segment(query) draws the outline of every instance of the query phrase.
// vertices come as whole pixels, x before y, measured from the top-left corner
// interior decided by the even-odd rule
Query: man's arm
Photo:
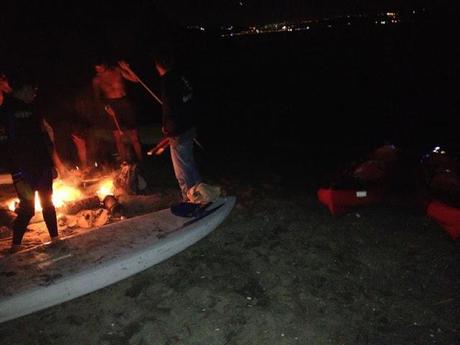
[[[92,84],[94,96],[96,101],[98,101],[102,99],[102,92],[100,86],[99,78],[95,77],[94,79],[93,77]]]
[[[119,61],[118,64],[118,68],[121,73],[122,77],[132,82],[138,83],[139,81],[138,77],[137,76],[132,70],[127,62],[123,61]]]
[[[57,152],[55,144],[55,138],[54,131],[50,124],[45,120],[47,119],[42,119],[41,126],[42,124],[42,128],[46,134],[44,135],[47,135],[50,142],[50,146],[49,148],[54,165],[58,172],[59,176],[63,177],[67,175],[68,174],[68,170],[60,158]]]

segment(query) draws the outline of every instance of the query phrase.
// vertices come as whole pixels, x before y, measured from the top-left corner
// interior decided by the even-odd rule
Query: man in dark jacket
[[[169,138],[171,157],[175,173],[182,195],[184,201],[188,201],[187,194],[188,190],[195,185],[201,182],[201,178],[196,165],[193,154],[193,144],[196,133],[193,108],[192,103],[193,90],[188,80],[174,68],[173,59],[169,52],[162,52],[154,56],[156,68],[161,78],[163,110],[162,127],[163,133]]]
[[[52,143],[44,127],[43,119],[37,112],[34,101],[37,95],[37,88],[33,82],[25,80],[16,84],[12,81],[13,92],[11,97],[5,102],[0,110],[1,114],[1,119],[6,125],[9,167],[20,203],[16,211],[17,217],[13,223],[13,241],[12,252],[19,250],[28,224],[35,212],[35,191],[37,191],[41,201],[43,216],[52,241],[58,240],[58,232],[55,207],[52,202],[52,185],[54,170],[52,155]]]

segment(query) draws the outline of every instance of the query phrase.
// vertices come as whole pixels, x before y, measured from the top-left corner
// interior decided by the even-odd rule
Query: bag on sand
[[[187,193],[187,196],[190,202],[198,204],[205,204],[213,202],[221,195],[221,188],[218,186],[214,186],[203,183],[199,183],[189,189]]]

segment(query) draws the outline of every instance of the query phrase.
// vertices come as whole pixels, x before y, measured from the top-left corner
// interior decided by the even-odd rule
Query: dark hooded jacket
[[[193,127],[195,123],[193,107],[193,90],[188,80],[181,74],[175,70],[171,70],[162,76],[161,80],[162,84],[163,116],[163,126],[167,136],[179,136]]]
[[[43,118],[38,113],[35,107],[34,103],[29,104],[14,98],[9,98],[0,109],[0,117],[4,128],[3,141],[6,141],[7,151],[7,157],[2,157],[2,159],[7,159],[7,166],[11,173],[23,172],[28,173],[34,173],[44,169],[53,168],[52,151],[52,144],[48,135],[42,125]]]

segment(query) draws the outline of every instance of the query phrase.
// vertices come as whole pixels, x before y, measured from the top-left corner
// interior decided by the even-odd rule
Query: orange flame
[[[19,199],[17,198],[13,199],[12,199],[7,202],[7,205],[9,210],[14,212],[16,208],[16,205],[19,203]]]
[[[52,201],[55,207],[58,208],[62,207],[66,202],[72,201],[81,198],[82,194],[81,191],[76,188],[69,185],[65,185],[62,180],[58,180],[53,183],[53,192]]]
[[[69,185],[65,185],[63,180],[56,180],[53,184],[53,192],[52,199],[53,205],[57,208],[62,207],[67,202],[79,199],[82,195],[81,191],[76,188]],[[42,208],[38,192],[35,192],[35,202],[34,204],[36,213],[42,211]],[[14,198],[7,202],[8,208],[9,210],[14,211],[16,207],[19,202],[19,198]]]
[[[62,180],[58,179],[53,184],[53,192],[52,201],[55,207],[58,209],[64,206],[68,202],[72,201],[77,200],[83,197],[83,192]],[[112,177],[108,177],[101,182],[98,187],[97,191],[95,192],[98,197],[102,200],[108,195],[113,195],[114,189],[113,181]],[[6,206],[10,210],[14,212],[19,202],[19,198],[13,198],[6,202]],[[35,212],[37,213],[42,211],[42,208],[38,194],[38,192],[35,192]]]
[[[100,185],[97,191],[96,192],[97,195],[101,201],[108,195],[112,195],[114,191],[114,187],[112,178],[108,178],[104,180],[103,180]]]

